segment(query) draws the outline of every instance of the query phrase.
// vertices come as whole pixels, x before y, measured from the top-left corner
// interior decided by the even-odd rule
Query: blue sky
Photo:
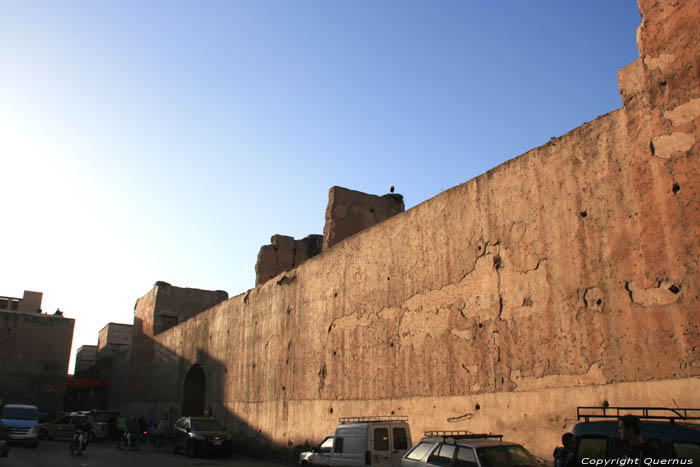
[[[226,290],[232,297],[254,286],[254,267],[259,248],[276,233],[300,237],[322,232],[328,189],[334,185],[383,195],[393,183],[409,208],[620,106],[616,72],[638,57],[634,34],[641,20],[634,0],[540,1],[196,1],[0,1],[0,167],[4,221],[1,242],[5,266],[0,270],[0,295],[21,296],[24,289],[44,292],[43,311],[62,310],[76,321],[73,348],[97,342],[98,331],[109,322],[133,322],[133,304],[159,279],[178,286]]]

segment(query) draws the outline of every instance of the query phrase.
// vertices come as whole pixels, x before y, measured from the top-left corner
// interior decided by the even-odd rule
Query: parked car
[[[194,456],[204,452],[216,452],[229,457],[232,453],[232,437],[227,433],[227,429],[221,425],[214,419],[210,417],[198,417],[186,416],[178,419],[175,424],[173,431],[172,451],[175,453],[179,450],[184,449],[189,456]]]
[[[9,451],[9,428],[0,422],[0,457],[8,457]]]
[[[100,433],[106,433],[106,437],[112,438],[116,436],[116,425],[112,426],[112,421],[114,417],[119,413],[112,410],[90,410],[89,414],[94,420],[95,423],[100,424],[104,424],[104,428],[100,427]],[[97,438],[102,439],[101,436]]]
[[[700,421],[700,409],[632,407],[578,407],[577,412],[578,419],[583,421],[576,424],[572,432],[577,440],[577,454],[579,459],[609,459],[616,458],[621,446],[618,430],[620,417],[627,414],[637,415],[641,420],[642,438],[654,447],[660,456],[665,459],[692,459],[694,464],[700,464],[700,424],[690,421]]]
[[[407,416],[373,416],[371,417],[358,417],[340,418],[340,423],[331,435],[325,438],[318,447],[300,454],[299,464],[304,465],[338,466],[351,467],[362,467],[370,465],[374,467],[398,467],[402,456],[411,446],[411,436]]]
[[[412,449],[404,455],[401,461],[401,467],[426,467],[431,466],[450,467],[542,467],[541,463],[520,444],[501,440],[503,435],[481,434],[475,434],[464,431],[436,431],[425,433],[425,437]]]
[[[38,431],[37,429],[39,414],[37,407],[33,405],[15,404],[6,404],[3,408],[0,414],[0,422],[9,428],[9,440],[14,443],[19,443],[28,444],[32,447],[36,447],[38,443]]]
[[[42,423],[38,425],[39,435],[40,439],[65,438],[71,438],[75,430],[75,426],[78,422],[78,419],[87,419],[91,429],[88,435],[88,441],[92,442],[96,440],[108,438],[109,434],[109,429],[108,424],[96,421],[92,416],[76,413],[61,416],[50,422]]]

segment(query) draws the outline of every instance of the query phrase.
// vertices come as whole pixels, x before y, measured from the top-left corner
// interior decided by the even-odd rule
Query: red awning
[[[98,388],[107,387],[107,379],[87,378],[67,378],[67,387],[90,388]]]

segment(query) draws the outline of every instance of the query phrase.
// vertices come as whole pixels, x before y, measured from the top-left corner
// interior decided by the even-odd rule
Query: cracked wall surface
[[[259,436],[285,447],[318,441],[336,425],[338,417],[395,413],[409,416],[415,439],[427,428],[499,432],[547,458],[564,430],[572,428],[577,405],[638,405],[700,407],[700,320],[698,315],[700,239],[698,144],[700,81],[700,3],[694,0],[683,2],[639,0],[643,21],[638,31],[640,59],[622,69],[618,76],[624,106],[418,205],[339,242],[275,280],[226,301],[154,337],[158,345],[186,361],[176,369],[154,368],[153,376],[175,388],[159,399],[177,402],[188,365],[204,361],[210,377],[219,382],[206,392],[208,403],[221,412],[237,414],[228,424],[240,436]]]

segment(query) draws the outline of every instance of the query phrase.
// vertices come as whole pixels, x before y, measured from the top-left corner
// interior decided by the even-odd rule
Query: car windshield
[[[219,423],[212,419],[202,419],[198,420],[193,418],[191,421],[191,427],[193,431],[220,431],[224,429]]]
[[[96,421],[101,422],[109,422],[112,417],[112,413],[104,412],[97,412],[93,414],[93,415]]]
[[[540,467],[540,465],[534,457],[530,454],[521,446],[514,445],[512,446],[494,446],[477,449],[477,454],[481,464],[485,467],[513,467],[517,466],[534,467]]]
[[[1,418],[20,420],[38,420],[38,410],[34,408],[20,407],[5,407],[2,412]]]

